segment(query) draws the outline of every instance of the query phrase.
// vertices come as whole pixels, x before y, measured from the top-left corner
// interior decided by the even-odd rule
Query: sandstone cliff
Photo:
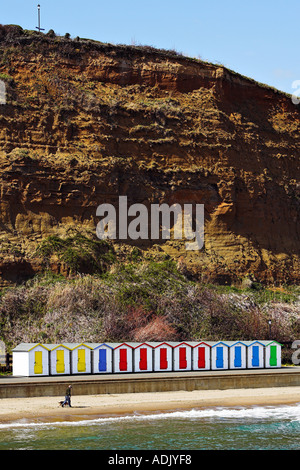
[[[6,83],[6,104],[0,106],[0,173],[1,195],[0,238],[1,248],[0,269],[1,285],[7,285],[22,281],[45,269],[45,262],[38,250],[42,240],[54,235],[63,239],[71,233],[80,233],[95,239],[96,209],[100,203],[115,202],[119,195],[128,195],[128,203],[201,203],[205,205],[205,246],[201,251],[187,252],[180,241],[136,243],[143,252],[164,253],[177,260],[184,272],[196,279],[226,283],[239,282],[248,277],[264,283],[298,283],[300,279],[300,182],[300,107],[293,104],[290,96],[219,66],[182,56],[170,51],[161,51],[148,47],[118,46],[77,38],[73,40],[24,30],[15,26],[2,26],[0,30],[0,79]],[[46,265],[56,272],[68,273],[67,266],[50,252]],[[115,243],[115,250],[122,252],[123,247]]]

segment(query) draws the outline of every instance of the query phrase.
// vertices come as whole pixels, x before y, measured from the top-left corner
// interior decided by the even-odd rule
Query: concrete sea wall
[[[72,384],[74,395],[83,395],[133,393],[180,391],[230,389],[300,386],[300,367],[284,367],[279,369],[247,370],[206,371],[202,372],[185,372],[153,373],[98,375],[78,375],[54,377],[0,377],[0,398],[8,398],[46,396],[63,396],[67,385]]]

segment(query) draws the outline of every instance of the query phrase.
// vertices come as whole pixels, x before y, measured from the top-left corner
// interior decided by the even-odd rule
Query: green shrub
[[[50,236],[41,242],[37,249],[36,253],[44,258],[47,263],[52,255],[56,255],[60,261],[68,267],[72,273],[103,273],[115,260],[114,250],[108,242],[104,240],[93,240],[84,236],[81,234],[77,234],[74,236],[63,239],[57,236]]]
[[[273,297],[264,302],[261,297],[263,290],[229,288],[219,287],[192,282],[177,270],[176,264],[172,260],[156,261],[144,261],[114,264],[112,271],[107,270],[105,275],[91,274],[79,274],[71,278],[63,278],[47,271],[21,286],[3,290],[0,299],[0,321],[1,335],[9,349],[20,342],[78,342],[163,340],[164,335],[171,340],[240,340],[269,339],[269,329],[268,320],[272,319],[271,338],[281,342],[291,342],[300,335],[300,321],[299,288],[286,288],[287,296],[279,298]],[[41,253],[48,256],[54,253],[64,257],[70,265],[77,265],[77,260],[73,258],[73,251],[81,249],[91,253],[95,249],[97,256],[110,255],[107,244],[99,244],[80,235],[63,240],[58,237],[49,237],[40,246]],[[291,360],[290,350],[286,349],[283,353],[284,361]]]

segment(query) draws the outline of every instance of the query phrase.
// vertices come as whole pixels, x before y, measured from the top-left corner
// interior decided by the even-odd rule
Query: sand
[[[0,423],[29,420],[31,422],[39,422],[72,421],[107,416],[129,414],[137,412],[144,413],[194,409],[220,406],[224,407],[248,406],[259,405],[280,405],[300,403],[300,387],[293,386],[291,387],[257,388],[253,389],[205,390],[167,392],[161,392],[118,394],[72,396],[72,407],[59,407],[59,401],[64,397],[41,397],[0,399]]]

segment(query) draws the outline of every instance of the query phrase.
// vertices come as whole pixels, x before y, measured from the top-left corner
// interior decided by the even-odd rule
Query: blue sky
[[[300,63],[298,51],[300,44],[299,22],[300,14],[300,0],[252,0],[247,2],[240,0],[87,0],[12,0],[8,2],[2,2],[0,13],[0,24],[17,24],[27,29],[34,29],[37,25],[37,3],[41,4],[41,26],[47,31],[52,28],[58,34],[70,33],[72,37],[78,36],[116,44],[136,44],[149,45],[159,48],[174,49],[188,56],[201,58],[214,63],[218,62],[235,71],[289,93],[294,93],[292,83],[300,78]]]

